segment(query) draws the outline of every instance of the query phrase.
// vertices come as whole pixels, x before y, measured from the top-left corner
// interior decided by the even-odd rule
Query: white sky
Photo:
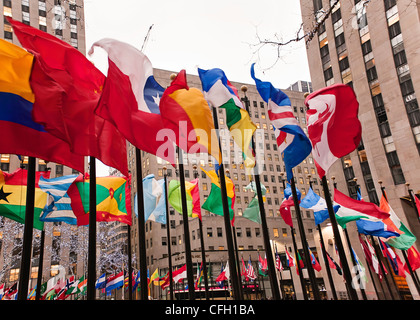
[[[284,89],[298,80],[310,80],[310,77],[304,41],[281,48],[281,59],[271,68],[277,57],[277,48],[267,46],[256,54],[252,44],[258,43],[256,35],[263,39],[275,39],[276,36],[284,40],[294,38],[301,22],[299,1],[293,0],[215,0],[209,1],[189,0],[85,0],[85,26],[87,52],[95,41],[108,37],[128,43],[140,49],[150,26],[153,25],[149,38],[143,51],[152,62],[153,67],[178,72],[182,69],[186,69],[187,73],[197,75],[197,66],[204,69],[217,68],[223,69],[229,80],[253,84],[250,74],[251,63],[256,62],[256,76],[263,80],[272,82],[274,86]],[[107,56],[100,48],[96,48],[94,55],[90,58],[100,70],[107,74]]]

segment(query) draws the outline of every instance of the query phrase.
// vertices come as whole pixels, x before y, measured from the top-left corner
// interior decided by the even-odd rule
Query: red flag
[[[18,39],[24,48],[34,54],[35,59],[30,81],[35,97],[32,115],[35,121],[43,125],[46,131],[69,144],[72,151],[76,154],[94,156],[105,164],[120,170],[123,174],[128,175],[128,171],[126,151],[126,140],[112,123],[98,116],[94,112],[100,98],[105,79],[104,75],[78,50],[54,36],[9,18],[8,18]]]
[[[289,199],[284,199],[280,206],[280,213],[285,223],[290,226],[293,227],[293,223],[292,221],[290,207],[294,205],[294,202],[292,197]]]
[[[412,270],[414,271],[419,268],[420,268],[420,255],[418,251],[416,250],[414,246],[412,246],[407,250],[406,250],[408,261],[410,265]],[[404,270],[408,273],[410,273],[409,269],[407,264],[404,264]]]
[[[338,159],[350,153],[359,145],[361,138],[361,124],[357,117],[358,115],[359,104],[353,90],[350,86],[342,84],[336,84],[331,86],[321,89],[309,95],[305,100],[305,104],[308,108],[307,113],[307,119],[308,135],[312,145],[312,152],[318,171],[319,177],[322,178],[326,173],[332,164]]]

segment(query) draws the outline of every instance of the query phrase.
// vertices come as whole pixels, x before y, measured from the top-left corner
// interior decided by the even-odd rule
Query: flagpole
[[[323,236],[321,228],[321,224],[317,224],[317,227],[320,239],[321,246],[321,250],[323,255],[325,265],[327,273],[328,281],[329,279],[330,286],[334,300],[338,300],[338,297],[336,292],[334,283],[332,277],[331,270],[329,264],[328,258],[326,252]],[[312,188],[312,182],[311,175],[308,175],[308,177],[311,190]]]
[[[351,285],[351,278],[352,280],[350,269],[346,257],[343,245],[339,231],[337,222],[335,216],[335,214],[326,177],[325,174],[322,178],[322,184],[325,198],[327,205],[329,216],[331,223],[339,257],[342,264],[343,274],[344,274],[344,278],[347,284],[347,289],[349,296],[351,300],[358,300],[357,292]]]
[[[406,183],[406,184],[411,201],[413,205],[415,211],[417,215],[416,216],[419,222],[420,222],[420,214],[416,205],[415,197],[417,197],[414,194],[413,189],[409,189],[410,183]]]
[[[260,212],[260,216],[263,235],[264,244],[267,257],[267,263],[271,288],[274,301],[275,300],[280,300],[281,298],[278,284],[277,279],[275,272],[275,265],[273,259],[273,255],[271,247],[268,229],[264,204],[259,174],[256,172],[255,168],[257,165],[255,158],[254,176]],[[242,85],[241,89],[245,95],[242,99],[245,103],[246,110],[249,114],[250,103],[246,95],[247,87]],[[251,145],[253,153],[255,154],[256,147],[255,146],[254,135],[251,139]]]
[[[321,300],[320,295],[317,283],[316,282],[316,277],[312,265],[310,256],[305,232],[301,214],[300,209],[299,202],[296,189],[295,180],[293,176],[291,179],[291,188],[293,196],[294,204],[296,212],[296,216],[298,224],[304,256],[307,267],[309,278],[311,284],[314,297],[314,300]]]
[[[183,157],[183,153],[182,149],[177,146],[178,156],[178,164],[180,180],[182,211],[183,223],[185,247],[185,253],[187,273],[188,287],[188,295],[190,300],[195,300],[194,280],[193,275],[193,271],[191,251],[190,237],[189,230],[188,213],[186,193],[186,189],[184,171]]]
[[[37,283],[35,300],[40,300],[41,294],[42,277],[43,269],[44,250],[45,240],[45,228],[41,231],[40,248],[40,252],[38,266]]]
[[[227,245],[228,249],[228,259],[230,263],[230,267],[232,271],[230,273],[232,281],[233,293],[233,299],[240,299],[239,281],[238,277],[237,266],[235,260],[233,241],[228,200],[227,196],[227,192],[225,174],[224,166],[222,161],[219,168],[219,176],[221,188],[221,192],[223,209],[223,213],[225,229]],[[215,128],[218,138],[218,144],[220,147],[220,138],[218,132],[217,132],[219,128],[218,121],[217,111],[215,107],[211,107],[213,114],[213,120]]]
[[[204,241],[203,230],[202,218],[201,214],[198,218],[199,222],[200,238],[201,251],[203,267],[203,272],[205,287],[205,296],[206,300],[210,300],[207,273],[207,266]],[[194,176],[196,180],[198,177],[197,165],[193,164]]]
[[[166,216],[166,225],[167,233],[168,257],[169,279],[170,300],[174,300],[173,282],[172,275],[172,263],[171,242],[171,235],[170,231],[171,225],[170,227],[169,210],[168,196],[167,177],[167,167],[165,166],[163,167],[164,181],[165,194]]]
[[[140,274],[140,300],[148,300],[147,268],[146,260],[145,229],[144,202],[143,193],[143,184],[142,163],[141,150],[138,148],[136,148],[136,182],[137,192],[138,222],[139,246]]]
[[[28,160],[27,184],[24,229],[22,251],[21,264],[19,278],[18,293],[17,300],[27,300],[28,290],[30,276],[32,245],[33,231],[34,217],[35,195],[36,164],[36,158],[30,156]]]
[[[89,179],[89,219],[88,252],[88,264],[87,287],[87,300],[96,300],[96,291],[95,287],[96,275],[96,201],[96,158],[91,156],[90,157],[90,165],[89,170],[90,174]]]
[[[308,297],[307,292],[305,279],[304,279],[302,270],[298,261],[296,261],[296,265],[299,271],[299,276],[298,274],[301,284],[302,291],[304,298],[304,300],[308,300]],[[290,225],[291,236],[292,234],[292,240],[296,258],[297,260],[297,256],[298,250],[294,232],[294,228]],[[283,172],[279,172],[282,180],[283,190],[283,193],[286,188],[285,181]],[[290,273],[292,277],[292,271],[290,268]],[[296,292],[295,290],[295,294],[296,296]],[[293,284],[293,279],[292,282]]]

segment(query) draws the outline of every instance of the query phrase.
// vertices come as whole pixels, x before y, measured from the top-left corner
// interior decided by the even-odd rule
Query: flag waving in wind
[[[299,164],[311,153],[312,147],[311,143],[305,134],[294,116],[289,97],[285,93],[278,89],[274,88],[270,82],[263,82],[255,77],[254,67],[255,63],[251,67],[251,76],[255,81],[259,93],[262,98],[268,105],[268,114],[275,131],[276,138],[280,153],[282,153],[284,158],[284,163],[286,168],[287,178],[288,182],[293,176],[292,169]]]
[[[338,159],[350,153],[359,145],[361,138],[361,125],[358,119],[358,113],[359,105],[354,92],[350,86],[342,84],[337,84],[321,89],[307,96],[304,104],[308,107],[307,114],[308,135],[313,147],[312,153],[317,167],[319,178],[323,178],[332,164]]]

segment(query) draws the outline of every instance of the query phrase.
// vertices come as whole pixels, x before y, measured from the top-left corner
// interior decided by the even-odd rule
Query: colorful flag
[[[251,181],[249,185],[244,189],[248,190],[252,190],[254,193],[254,195],[251,200],[248,206],[244,211],[242,215],[243,217],[255,222],[261,224],[260,212],[259,203],[256,187],[255,181]],[[261,185],[261,190],[263,198],[263,202],[265,199],[266,189],[264,185],[262,183]]]
[[[122,271],[108,278],[106,282],[106,291],[108,292],[114,289],[118,289],[124,286],[124,271]]]
[[[329,214],[327,206],[325,199],[316,194],[312,189],[313,188],[309,188],[308,192],[304,199],[303,198],[299,205],[303,208],[309,209],[314,211],[315,223],[317,225],[321,224],[323,222],[327,219],[329,218]],[[334,207],[334,212],[338,212],[339,206],[334,204],[333,209]]]
[[[95,284],[95,288],[98,289],[102,289],[106,287],[106,275],[104,272],[97,280]]]
[[[47,179],[43,177],[40,177],[39,184],[41,190],[48,194],[47,203],[40,217],[40,220],[46,222],[64,222],[73,225],[77,225],[77,220],[72,210],[70,197],[68,196],[67,191],[70,186],[79,175],[68,175],[65,176]]]
[[[327,251],[325,251],[328,261],[330,268],[335,269],[336,269],[336,270],[340,276],[341,274],[342,276],[342,271],[340,267],[330,255]]]
[[[52,35],[7,17],[21,45],[35,56],[30,83],[36,99],[33,105],[32,116],[35,122],[42,124],[47,132],[68,143],[72,152],[85,156],[93,156],[105,164],[121,171],[124,175],[128,175],[126,140],[112,123],[96,115],[94,111],[99,101],[106,77],[76,48]]]
[[[198,178],[191,181],[192,182],[185,181],[185,185],[187,202],[187,212],[189,217],[197,217],[201,220],[200,195],[199,196]],[[172,207],[178,212],[182,214],[182,207],[181,194],[180,181],[174,179],[170,181],[168,189],[168,200]]]
[[[313,267],[316,271],[320,272],[321,268],[321,267],[315,256],[312,251],[311,251],[309,247],[308,248],[311,259],[311,263]]]
[[[19,168],[14,173],[7,173],[0,170],[0,215],[20,223],[25,224],[26,203],[27,183],[27,170]],[[35,177],[35,189],[34,218],[33,227],[39,230],[43,230],[44,224],[40,219],[40,216],[47,202],[47,194],[41,190],[38,183],[41,176],[49,177],[49,171],[47,172],[36,172]]]
[[[277,247],[276,249],[276,268],[278,271],[282,271],[283,269],[282,262],[281,264],[280,256],[277,251]]]
[[[415,204],[415,205],[417,209],[418,215],[419,213],[419,219],[420,217],[420,199],[415,195],[414,194]]]
[[[291,268],[289,267],[291,267],[295,266],[295,262],[294,258],[290,255],[286,247],[285,248],[286,255],[287,267]]]
[[[361,244],[364,254],[368,263],[371,267],[378,275],[381,280],[383,276],[383,274],[379,264],[380,263],[377,257],[374,249],[371,245],[368,239],[363,240],[359,234],[359,240]],[[353,254],[355,254],[354,252],[353,250]]]
[[[209,102],[210,105],[216,108],[224,108],[226,111],[226,123],[234,141],[244,154],[246,168],[251,168],[255,166],[255,161],[250,144],[251,144],[252,137],[256,129],[256,125],[252,121],[248,113],[244,107],[238,95],[238,91],[230,82],[227,78],[223,70],[216,68],[208,70],[205,70],[198,68],[198,73],[201,81],[205,99]]]
[[[388,203],[385,196],[382,196],[380,202],[380,208],[384,211],[390,214],[389,218],[384,219],[381,221],[393,230],[400,233],[400,236],[395,238],[387,238],[386,243],[397,249],[406,250],[410,248],[415,242],[416,238],[411,232],[403,223],[398,217]]]
[[[170,283],[169,270],[161,279],[161,286],[162,290],[166,289],[166,288],[170,287]]]
[[[251,67],[251,76],[255,82],[259,93],[262,98],[268,105],[268,114],[275,131],[275,133],[279,150],[283,157],[284,164],[286,168],[287,179],[289,182],[293,175],[292,169],[303,161],[311,152],[312,148],[311,143],[294,116],[289,97],[285,93],[278,89],[274,88],[270,82],[263,82],[255,77],[254,67],[255,63]]]
[[[181,70],[171,84],[165,91],[160,101],[160,109],[164,127],[169,130],[170,139],[178,145],[183,150],[188,153],[207,153],[215,158],[218,163],[221,163],[221,157],[218,138],[216,134],[212,114],[202,92],[196,88],[188,88],[185,70]]]
[[[207,171],[201,168],[207,175],[211,180],[211,189],[210,193],[208,197],[202,206],[202,208],[217,215],[224,216],[221,189],[221,185],[219,179],[219,177],[214,170]],[[229,209],[230,219],[233,226],[234,223],[234,215],[235,193],[235,187],[233,181],[229,177],[225,176],[227,194]]]
[[[199,269],[198,266],[198,262],[197,265],[197,274],[195,283],[195,287],[196,291],[198,289],[203,278],[203,262],[201,262]]]
[[[373,203],[362,201],[356,200],[349,197],[342,193],[336,189],[334,189],[334,200],[340,207],[336,213],[336,219],[338,223],[342,228],[346,228],[346,223],[364,218],[376,221],[388,218],[389,214],[381,209]]]
[[[255,271],[252,265],[251,260],[250,258],[249,258],[246,271],[247,271],[247,276],[251,281],[256,279],[257,277],[255,273]]]
[[[156,280],[156,278],[159,282],[159,272],[157,267],[156,269],[152,274],[150,277],[149,287],[152,282],[154,283]]]
[[[153,75],[153,68],[149,59],[140,51],[131,45],[112,39],[106,38],[95,42],[89,51],[89,55],[93,54],[94,47],[100,47],[108,53],[108,71],[101,98],[95,112],[100,116],[114,124],[127,140],[139,149],[157,156],[175,165],[175,154],[173,144],[165,142],[159,137],[159,131],[163,129],[163,125],[159,108],[159,103],[165,89],[157,83]],[[168,149],[164,150],[167,145]]]
[[[131,214],[131,200],[130,187],[131,185],[130,178],[123,177],[112,176],[108,177],[96,177],[96,201],[97,221],[119,221],[131,225],[132,221]],[[89,225],[89,183],[90,179],[87,175],[85,180],[81,174],[70,187],[68,190],[68,195],[70,196],[72,208],[74,213],[77,218],[77,225]]]
[[[173,281],[176,283],[179,282],[181,282],[181,280],[187,277],[186,264],[185,265],[178,269],[172,272]]]
[[[229,280],[230,276],[229,261],[227,261],[226,265],[222,272],[220,274],[216,279],[216,280],[214,281],[219,282],[226,280]]]
[[[406,252],[408,261],[413,272],[419,268],[420,268],[420,255],[419,253],[414,246],[413,246],[406,250]],[[404,269],[406,272],[410,274],[410,272],[407,263],[404,264]]]
[[[262,276],[267,276],[268,274],[268,268],[266,256],[265,257],[263,260],[259,253],[258,252],[259,259],[258,264],[259,274],[264,275]]]
[[[356,221],[357,228],[359,233],[380,237],[386,238],[393,237],[399,237],[400,233],[394,231],[389,229],[387,225],[381,221],[372,221],[365,219],[360,219]]]
[[[4,292],[4,283],[0,285],[0,300],[3,298]]]
[[[154,175],[151,174],[143,178],[143,188],[144,210],[145,221],[149,220],[157,222],[162,224],[166,224],[166,197],[165,192],[164,179],[156,180]],[[134,201],[134,209],[136,216],[138,216],[137,199],[137,192]]]
[[[381,240],[382,239],[378,239],[383,254],[388,260],[395,274],[401,276],[405,277],[405,273],[403,268],[400,267],[403,265],[399,257],[389,245]]]
[[[359,103],[353,90],[350,86],[342,84],[335,84],[312,93],[306,98],[305,103],[307,107],[307,120],[308,134],[313,147],[312,152],[320,179],[325,175],[332,164],[338,159],[350,153],[359,145],[361,138],[361,125],[358,116]]]
[[[0,139],[0,153],[24,155],[43,159],[47,161],[63,164],[82,172],[84,171],[84,157],[71,152],[69,145],[46,131],[44,126],[34,121],[32,117],[32,111],[35,100],[35,96],[31,88],[30,80],[34,56],[23,49],[7,41],[0,39],[0,65],[2,66],[0,72],[0,125],[2,132],[2,139]]]

